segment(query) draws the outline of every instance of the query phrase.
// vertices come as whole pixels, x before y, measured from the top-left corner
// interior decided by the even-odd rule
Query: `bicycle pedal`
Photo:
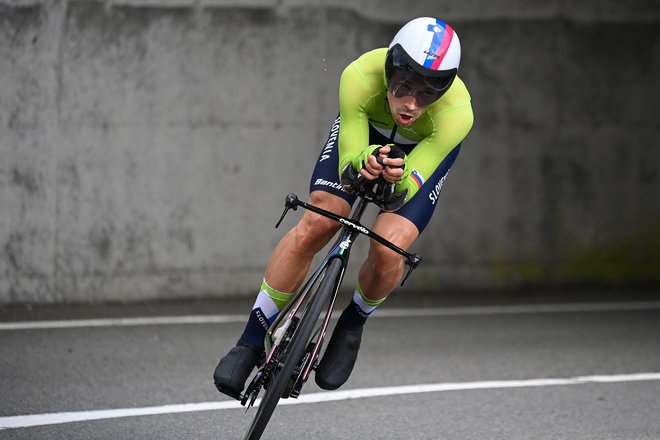
[[[302,384],[301,382],[298,382],[293,388],[290,394],[290,397],[296,399],[298,398],[301,392]]]

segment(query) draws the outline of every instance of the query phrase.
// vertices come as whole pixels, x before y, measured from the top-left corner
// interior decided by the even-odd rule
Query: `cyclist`
[[[394,189],[381,202],[382,210],[372,225],[373,231],[403,249],[407,249],[425,229],[434,211],[442,185],[459,152],[461,143],[472,127],[473,119],[470,95],[457,73],[460,60],[460,43],[457,35],[449,25],[435,18],[423,17],[410,21],[401,28],[388,47],[369,51],[347,66],[340,78],[340,110],[316,164],[310,183],[309,203],[347,217],[356,198],[350,190],[360,181],[384,178]],[[265,333],[293,292],[302,284],[315,254],[322,249],[338,230],[339,223],[306,210],[300,221],[280,241],[270,258],[262,284],[244,331],[237,343],[219,363],[214,372],[214,382],[219,391],[238,399],[247,379],[263,354]],[[356,361],[364,325],[368,317],[394,289],[401,278],[404,268],[402,256],[371,240],[368,255],[359,272],[358,282],[351,303],[343,310],[316,372],[315,380],[322,389],[336,389],[346,382]]]

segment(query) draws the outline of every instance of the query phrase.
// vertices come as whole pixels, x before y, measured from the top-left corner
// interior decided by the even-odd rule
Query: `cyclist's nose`
[[[416,94],[408,94],[402,98],[402,103],[405,108],[410,111],[415,110],[419,107],[416,100],[415,95]]]

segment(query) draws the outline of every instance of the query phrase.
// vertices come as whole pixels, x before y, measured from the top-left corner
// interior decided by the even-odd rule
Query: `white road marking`
[[[338,391],[303,394],[297,399],[285,399],[280,401],[279,405],[295,405],[339,401],[343,400],[425,393],[453,391],[558,386],[598,383],[612,383],[660,380],[659,372],[628,374],[580,376],[569,378],[549,378],[518,380],[503,380],[470,382],[426,384],[376,388],[354,389]],[[40,414],[0,417],[0,429],[24,428],[38,426],[118,418],[168,414],[235,409],[244,409],[238,401],[219,401],[135,408],[131,408]]]
[[[660,301],[647,301],[645,302],[548,304],[453,307],[429,308],[394,309],[383,308],[373,314],[371,318],[428,317],[493,315],[518,314],[559,313],[656,310],[660,309]],[[245,314],[234,314],[232,315],[206,315],[111,318],[64,320],[5,322],[0,323],[0,331],[15,330],[57,329],[88,327],[114,327],[160,325],[218,324],[233,323],[245,323],[249,316]]]
[[[57,329],[87,327],[115,327],[134,326],[167,325],[207,324],[230,323],[245,323],[249,317],[247,315],[207,315],[144,317],[120,318],[80,319],[70,320],[29,321],[15,322],[8,322],[0,323],[0,330],[22,330],[45,329]]]

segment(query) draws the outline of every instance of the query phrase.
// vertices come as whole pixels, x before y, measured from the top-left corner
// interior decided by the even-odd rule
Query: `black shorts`
[[[404,217],[414,223],[421,234],[430,221],[436,207],[442,186],[460,150],[460,143],[445,158],[413,197],[399,209],[395,213]],[[338,196],[346,200],[351,206],[357,197],[346,192],[342,188],[338,169],[339,165],[338,143],[340,120],[339,115],[331,128],[330,134],[318,158],[310,183],[310,191],[324,191]],[[370,126],[369,145],[383,145],[390,143],[388,139]],[[396,143],[407,155],[417,144],[404,144]]]

